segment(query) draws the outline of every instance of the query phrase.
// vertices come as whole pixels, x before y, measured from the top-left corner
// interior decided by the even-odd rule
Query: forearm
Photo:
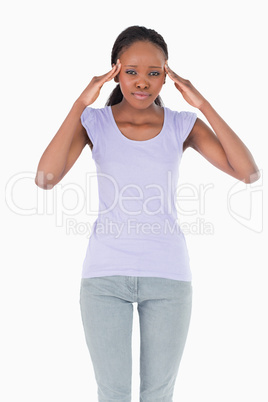
[[[35,183],[41,187],[46,188],[51,188],[55,183],[59,181],[64,170],[67,160],[70,147],[76,131],[80,122],[80,117],[83,111],[86,106],[81,102],[77,100],[73,105],[67,116],[59,129],[45,150],[39,162],[35,179]]]
[[[211,126],[222,146],[224,150],[229,163],[233,170],[237,172],[243,178],[247,178],[247,182],[255,181],[259,176],[259,171],[257,166],[250,151],[242,141],[221,117],[215,110],[208,101],[205,101],[200,107],[199,109],[204,115]]]

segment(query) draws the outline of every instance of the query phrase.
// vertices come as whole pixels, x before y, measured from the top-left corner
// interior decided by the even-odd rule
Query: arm
[[[35,180],[36,185],[44,189],[52,189],[64,176],[74,163],[82,151],[82,150],[88,141],[86,132],[80,121],[80,117],[85,107],[85,105],[76,101],[58,131],[49,144],[43,154],[39,162]]]
[[[121,64],[118,62],[108,73],[101,76],[93,77],[89,84],[76,101],[59,129],[45,150],[39,162],[35,180],[36,185],[44,189],[52,189],[65,175],[73,165],[81,153],[86,144],[89,143],[89,139],[85,130],[81,123],[80,118],[84,109],[95,101],[99,95],[100,90],[104,83],[114,78],[120,70]]]
[[[242,141],[219,115],[210,104],[193,86],[190,82],[180,77],[166,66],[166,71],[175,83],[176,88],[181,92],[185,100],[193,106],[198,108],[204,115],[214,131],[211,130],[202,120],[198,118],[191,132],[184,143],[184,149],[191,147],[197,151],[215,166],[230,175],[238,179],[247,183],[251,183],[259,179],[260,173],[251,153]]]

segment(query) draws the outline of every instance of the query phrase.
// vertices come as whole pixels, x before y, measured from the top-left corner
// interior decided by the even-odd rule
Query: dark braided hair
[[[113,46],[111,56],[111,65],[116,64],[117,60],[126,49],[136,42],[141,41],[150,42],[162,50],[164,54],[166,59],[168,59],[168,50],[167,45],[162,36],[152,29],[145,28],[144,26],[140,26],[136,25],[127,28],[119,34]],[[114,89],[110,95],[107,101],[105,106],[111,106],[119,103],[123,100],[123,96],[120,87],[119,83]],[[155,100],[155,104],[159,106],[163,106],[163,103],[159,95]]]

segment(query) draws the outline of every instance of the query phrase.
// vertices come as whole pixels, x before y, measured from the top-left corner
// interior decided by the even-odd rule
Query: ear
[[[115,78],[114,76],[114,80],[117,84],[119,81],[118,74]]]

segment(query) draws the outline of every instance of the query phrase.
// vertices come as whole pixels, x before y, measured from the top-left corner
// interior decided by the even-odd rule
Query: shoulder
[[[197,120],[197,115],[195,112],[185,111],[184,110],[182,111],[173,110],[169,108],[165,107],[166,113],[170,120],[172,120],[179,126],[184,126],[190,124],[191,124]]]
[[[98,108],[94,108],[90,106],[87,106],[83,111],[80,119],[82,124],[86,129],[91,130],[96,128],[101,124],[109,123],[110,116],[110,112],[109,107]]]
[[[94,108],[90,106],[87,106],[83,111],[81,115],[81,120],[85,120],[92,119],[96,118],[109,112],[109,108],[110,107],[106,106],[102,108]]]
[[[109,107],[106,106],[102,108],[94,108],[88,105],[83,111],[80,118],[82,126],[85,128],[89,138],[95,149],[98,141],[98,137],[100,132],[107,127],[110,123],[110,112]]]
[[[179,137],[181,142],[183,143],[189,135],[193,128],[197,120],[197,115],[195,112],[185,111],[180,111],[172,110],[168,108],[164,108],[166,109],[168,118],[170,122],[172,122]]]

